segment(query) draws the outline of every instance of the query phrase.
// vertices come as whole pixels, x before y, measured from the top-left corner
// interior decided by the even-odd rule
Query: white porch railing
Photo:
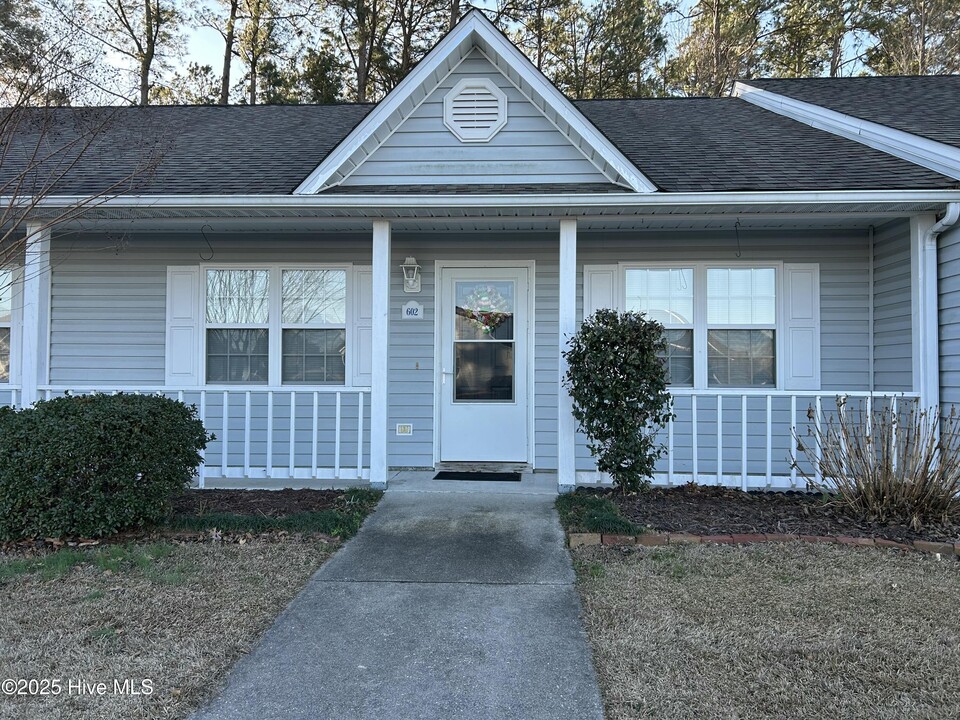
[[[805,490],[804,472],[816,478],[819,469],[796,444],[795,437],[802,442],[809,437],[809,447],[819,456],[812,434],[822,419],[844,412],[864,411],[867,418],[874,409],[888,408],[895,414],[918,400],[918,393],[906,392],[829,391],[701,390],[673,388],[671,392],[675,416],[662,431],[661,438],[668,451],[658,463],[653,480],[655,485],[672,486],[693,481],[702,484],[752,489]],[[578,483],[610,482],[609,477],[596,471],[577,472]],[[588,450],[579,449],[582,466],[590,463]]]
[[[299,479],[342,480],[369,480],[369,387],[346,388],[324,387],[297,388],[285,387],[219,387],[191,388],[108,386],[41,386],[42,398],[47,399],[66,394],[117,393],[160,394],[196,406],[198,415],[207,431],[216,436],[203,453],[205,459],[198,471],[200,488],[211,478],[280,480]]]

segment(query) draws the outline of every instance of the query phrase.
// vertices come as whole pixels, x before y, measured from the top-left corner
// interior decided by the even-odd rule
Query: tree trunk
[[[452,30],[459,20],[460,16],[460,8],[461,4],[460,0],[451,0],[450,7],[450,17],[448,29]]]
[[[226,105],[229,103],[229,95],[233,50],[235,39],[235,27],[238,8],[239,0],[230,0],[230,12],[226,26],[225,39],[225,45],[219,104]]]
[[[149,104],[150,70],[155,50],[156,37],[154,23],[160,17],[154,18],[154,8],[150,0],[144,2],[144,51],[141,56],[139,72],[140,86],[140,106],[145,106]],[[159,1],[158,0],[157,13],[159,17]]]

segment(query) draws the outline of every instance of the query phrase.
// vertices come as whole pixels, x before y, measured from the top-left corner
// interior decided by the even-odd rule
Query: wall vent
[[[486,142],[492,139],[507,123],[507,96],[488,78],[467,78],[458,82],[444,98],[444,125],[462,142]]]

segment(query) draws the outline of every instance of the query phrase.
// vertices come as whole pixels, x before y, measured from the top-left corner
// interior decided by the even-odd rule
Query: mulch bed
[[[745,492],[731,488],[689,485],[673,488],[653,488],[632,496],[624,496],[610,489],[590,489],[589,492],[606,495],[618,505],[623,515],[638,524],[662,532],[707,535],[756,534],[760,533],[827,536],[873,537],[897,541],[916,540],[960,541],[960,524],[924,528],[921,533],[903,525],[872,523],[853,517],[841,506],[818,495],[796,492]]]
[[[255,515],[269,517],[283,517],[308,512],[315,512],[336,507],[337,502],[344,493],[340,490],[285,489],[279,490],[241,490],[213,489],[211,490],[189,490],[173,501],[173,511],[175,515],[196,516],[213,513],[225,513],[241,515]]]

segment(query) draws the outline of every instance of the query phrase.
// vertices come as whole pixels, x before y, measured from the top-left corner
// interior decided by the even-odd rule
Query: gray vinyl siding
[[[941,404],[955,407],[960,405],[960,229],[955,229],[941,235],[938,242],[938,264],[940,371]]]
[[[412,114],[344,181],[343,185],[393,185],[428,184],[605,182],[609,181],[517,88],[475,48],[440,84]],[[508,97],[508,122],[490,142],[461,143],[443,124],[443,98],[458,81],[468,77],[487,77],[494,81]]]
[[[910,239],[910,228],[908,220],[899,220],[876,228],[874,242],[874,381],[876,390],[899,391],[912,391],[912,329]]]
[[[90,384],[107,382],[118,385],[163,385],[165,379],[166,273],[167,265],[197,265],[211,253],[199,234],[143,233],[118,241],[102,236],[83,236],[54,240],[52,261],[50,345],[51,349],[50,384]],[[260,233],[246,236],[212,235],[213,263],[278,262],[370,264],[370,236],[293,237]]]
[[[535,314],[533,364],[534,465],[541,470],[555,469],[557,450],[556,426],[558,347],[558,242],[557,233],[407,233],[395,231],[390,265],[391,299],[388,417],[388,462],[391,467],[431,467],[434,463],[436,262],[534,261]],[[51,382],[61,385],[137,385],[147,389],[164,383],[165,289],[167,265],[198,265],[210,250],[198,235],[157,233],[131,236],[119,250],[94,235],[55,241],[52,279]],[[723,233],[581,233],[578,244],[578,303],[582,312],[582,271],[585,264],[656,261],[750,261],[819,262],[821,283],[821,357],[823,401],[827,410],[835,391],[869,389],[869,258],[866,232],[740,233],[740,258],[736,258],[736,240]],[[214,263],[370,263],[370,235],[341,233],[306,236],[257,234],[213,237]],[[748,400],[748,473],[766,471],[765,400]],[[698,469],[701,474],[716,473],[715,398],[702,398],[698,428]],[[724,475],[740,473],[740,397],[724,402]],[[689,398],[678,398],[674,443],[675,473],[691,471],[693,442]],[[251,444],[247,449],[251,466],[266,464],[266,396],[251,386]],[[295,466],[309,466],[313,440],[311,393],[303,391],[296,403]],[[290,462],[289,394],[276,392],[272,467],[285,468]],[[785,473],[790,440],[789,401],[777,400],[771,409],[775,424],[771,452],[774,471]],[[317,423],[318,466],[330,467],[333,438],[333,396],[319,397]],[[230,397],[228,466],[241,468],[246,460],[243,443],[237,441],[246,413],[242,391]],[[341,466],[355,466],[357,414],[355,393],[343,395]],[[404,294],[398,265],[410,254],[422,265],[422,292],[417,295]],[[208,429],[220,436],[223,428],[222,396],[207,392]],[[413,298],[424,305],[424,320],[400,321],[400,306]],[[223,449],[220,438],[207,449],[208,466],[220,466]],[[813,394],[798,401],[796,422],[801,433]],[[595,468],[581,439],[577,454],[578,471]],[[414,427],[413,436],[396,436],[395,424],[410,422]],[[369,396],[364,404],[364,434],[369,431]]]
[[[581,235],[578,245],[578,270],[582,273],[582,265],[606,265],[624,262],[688,261],[693,262],[815,262],[820,264],[821,354],[822,407],[830,413],[835,391],[867,390],[869,385],[869,254],[867,232],[846,231],[806,233],[741,233],[739,258],[736,239],[726,232],[711,236],[701,233],[642,234],[617,233]],[[715,474],[717,470],[716,396],[698,399],[698,474]],[[725,476],[741,473],[741,400],[739,396],[723,399],[723,448],[722,469]],[[762,398],[747,399],[748,474],[764,474],[766,466],[766,401]],[[774,473],[788,476],[791,429],[789,399],[776,399],[770,408],[774,427],[771,440],[771,463]],[[692,473],[693,446],[690,397],[678,396],[676,402],[677,420],[674,427],[674,472]],[[797,405],[795,422],[801,435],[806,433],[807,408],[815,404],[815,393],[804,393]],[[577,471],[592,471],[596,468],[582,436],[577,445]],[[578,313],[582,318],[583,304],[581,274],[578,278]],[[658,472],[668,472],[665,459],[658,465]]]

